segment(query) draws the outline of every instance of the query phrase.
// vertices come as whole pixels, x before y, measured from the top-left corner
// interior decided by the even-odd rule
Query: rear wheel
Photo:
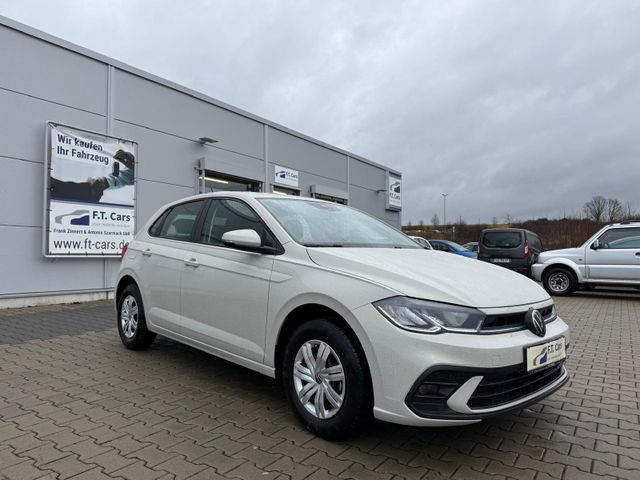
[[[552,268],[547,272],[545,272],[542,283],[546,291],[550,294],[556,296],[565,296],[574,292],[577,287],[577,281],[573,273],[564,268]]]
[[[154,341],[156,334],[149,331],[146,324],[144,309],[140,292],[138,288],[135,284],[129,284],[122,292],[118,300],[117,322],[118,330],[122,343],[128,348],[134,350],[141,350],[147,348]]]
[[[342,439],[356,433],[370,416],[372,409],[368,373],[363,360],[352,342],[344,331],[329,321],[319,319],[306,322],[294,332],[289,340],[283,357],[282,378],[286,394],[294,411],[308,430],[315,434],[328,439]]]

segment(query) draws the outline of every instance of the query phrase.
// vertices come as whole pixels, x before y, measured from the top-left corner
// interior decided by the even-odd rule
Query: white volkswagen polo
[[[313,199],[265,194],[223,192],[187,198],[165,206],[156,213],[125,250],[116,288],[117,325],[123,344],[132,350],[148,347],[158,333],[280,380],[294,411],[309,431],[333,439],[351,435],[372,416],[386,421],[419,426],[463,425],[531,404],[559,389],[569,379],[564,364],[569,337],[568,326],[558,317],[552,299],[535,282],[506,269],[433,250],[425,250],[396,229],[356,209]]]

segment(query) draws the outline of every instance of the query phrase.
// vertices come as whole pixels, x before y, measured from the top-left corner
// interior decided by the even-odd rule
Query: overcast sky
[[[444,216],[441,193],[447,192],[447,218],[474,222],[505,218],[556,217],[581,211],[583,203],[596,194],[618,198],[640,210],[640,1],[628,0],[520,0],[354,1],[133,1],[0,0],[0,14],[122,61],[403,172],[403,222],[429,221],[434,213]]]

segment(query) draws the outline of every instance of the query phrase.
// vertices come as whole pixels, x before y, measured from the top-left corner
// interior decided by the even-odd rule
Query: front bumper
[[[555,375],[536,385],[529,385],[513,398],[502,397],[482,404],[471,401],[483,387],[482,382],[498,381],[501,373],[511,373],[517,381],[519,368],[524,376],[524,348],[564,336],[568,345],[570,340],[568,326],[559,318],[547,324],[547,334],[543,339],[526,330],[490,335],[447,333],[433,335],[410,332],[400,329],[387,320],[371,305],[366,305],[354,311],[368,339],[367,358],[370,365],[374,394],[374,416],[382,420],[408,425],[425,426],[442,426],[474,423],[487,416],[499,414],[512,410],[522,408],[543,398],[559,388],[567,381],[568,375],[562,364]],[[448,371],[455,370],[465,373],[453,382],[455,388],[447,392],[443,409],[436,411],[417,407],[413,400],[422,380],[435,371]]]

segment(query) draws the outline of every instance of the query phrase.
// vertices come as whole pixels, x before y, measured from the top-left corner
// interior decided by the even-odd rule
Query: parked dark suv
[[[485,229],[481,233],[478,249],[478,259],[484,261],[500,265],[527,275],[531,276],[531,267],[536,261],[543,248],[540,237],[536,234],[528,230],[515,228],[506,228],[502,229]]]

